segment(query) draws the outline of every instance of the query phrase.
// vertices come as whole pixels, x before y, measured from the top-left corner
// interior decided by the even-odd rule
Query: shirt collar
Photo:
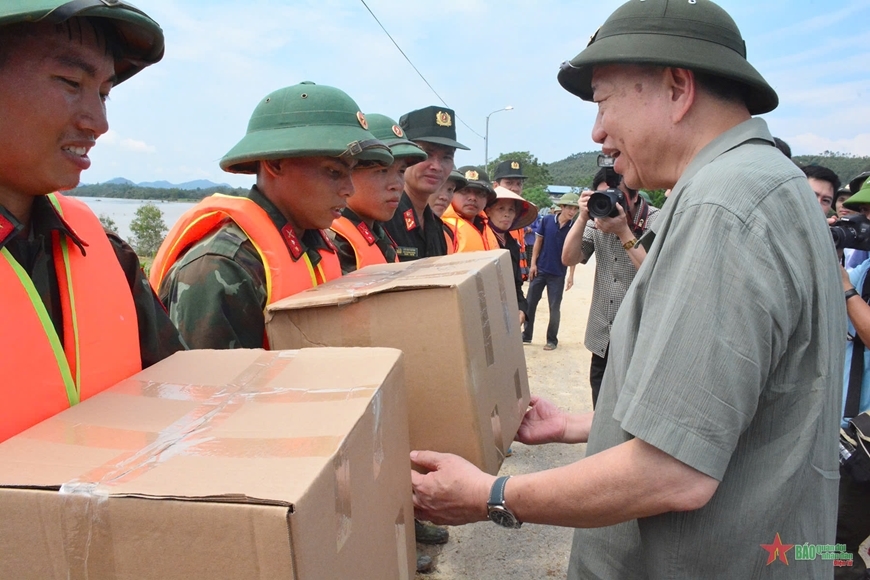
[[[87,244],[76,232],[56,209],[49,199],[47,195],[34,197],[31,212],[31,236],[50,234],[54,230],[66,236],[76,244],[84,255]],[[0,204],[0,248],[4,247],[10,241],[18,236],[26,227],[10,212]]]

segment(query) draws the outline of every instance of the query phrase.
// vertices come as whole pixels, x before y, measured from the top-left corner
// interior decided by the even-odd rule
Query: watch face
[[[489,506],[489,519],[498,525],[508,528],[519,528],[521,524],[512,513],[502,506]]]

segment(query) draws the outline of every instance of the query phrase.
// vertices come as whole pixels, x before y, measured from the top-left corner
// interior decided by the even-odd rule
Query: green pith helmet
[[[429,157],[425,151],[406,138],[403,129],[391,118],[381,114],[367,114],[366,119],[371,133],[390,148],[390,152],[395,159],[406,158],[412,163],[416,163],[425,160]]]
[[[448,181],[453,181],[455,184],[455,191],[463,188],[468,184],[468,180],[464,176],[464,175],[454,168],[448,176]]]
[[[852,192],[858,192],[870,176],[870,171],[864,171],[854,178],[849,182],[849,190]]]
[[[865,179],[862,187],[853,195],[845,201],[844,201],[842,205],[850,209],[859,210],[862,205],[870,205],[870,179]]]
[[[118,0],[74,0],[70,1],[48,0],[3,0],[0,4],[0,26],[23,22],[60,24],[74,17],[100,18],[105,20],[114,28],[121,53],[116,56],[115,64],[116,84],[126,80],[146,67],[161,60],[164,54],[164,35],[159,25],[146,14],[131,4]]]
[[[556,201],[556,205],[563,206],[568,206],[579,207],[579,195],[572,193],[567,193],[558,198],[560,199]]]
[[[459,173],[463,175],[467,182],[462,188],[474,188],[482,190],[487,194],[487,205],[493,202],[496,198],[496,194],[486,172],[474,166],[464,166],[459,168]],[[461,189],[458,185],[456,190],[457,192]]]
[[[310,82],[302,83],[275,91],[262,99],[251,116],[246,134],[220,161],[220,167],[227,172],[254,174],[257,170],[257,161],[295,157],[313,157],[322,156],[348,158],[364,161],[375,161],[389,165],[394,162],[389,147],[372,135],[366,119],[353,99],[339,89]]]
[[[722,8],[708,0],[630,0],[614,12],[594,35],[586,48],[569,62],[563,63],[558,76],[559,83],[568,91],[587,101],[592,100],[591,78],[595,66],[620,63],[684,68],[732,80],[745,88],[747,109],[754,115],[772,111],[778,104],[778,96],[759,73],[747,62],[745,43],[735,22]]]

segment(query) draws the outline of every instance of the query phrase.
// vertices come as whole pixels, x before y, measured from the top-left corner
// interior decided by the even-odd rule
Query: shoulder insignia
[[[365,240],[370,246],[376,244],[376,239],[374,235],[369,228],[365,222],[360,221],[356,226],[358,230]]]
[[[452,126],[452,122],[451,115],[447,112],[442,111],[438,111],[436,115],[436,125],[444,127],[448,127]]]
[[[302,247],[291,226],[288,224],[283,227],[281,231],[284,241],[294,261],[300,259],[303,253]]]
[[[417,224],[413,208],[410,208],[403,213],[405,224],[406,230],[410,231],[416,228]]]

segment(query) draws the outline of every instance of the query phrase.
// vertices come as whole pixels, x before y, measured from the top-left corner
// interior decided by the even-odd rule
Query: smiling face
[[[43,195],[54,191],[73,188],[79,183],[81,172],[90,166],[89,152],[98,137],[108,130],[105,101],[114,83],[114,62],[101,37],[87,20],[76,19],[67,26],[36,24],[14,27],[11,36],[0,31],[0,39],[5,45],[0,70],[0,142],[6,144],[0,157],[0,204],[15,197]]]
[[[262,162],[258,179],[258,186],[264,194],[294,226],[298,234],[307,229],[327,229],[347,205],[347,199],[355,192],[351,176],[352,166],[339,158],[331,157],[301,157]]]
[[[598,104],[598,112],[591,136],[595,142],[601,144],[603,153],[615,159],[614,170],[623,176],[627,185],[633,189],[666,187],[667,177],[661,174],[661,156],[664,149],[658,145],[667,139],[669,114],[667,107],[667,96],[659,69],[655,68],[624,65],[609,65],[595,68],[592,79],[593,99]]]
[[[458,214],[467,220],[471,220],[481,212],[486,205],[487,199],[487,193],[482,189],[475,187],[466,187],[455,192],[452,202],[453,207],[457,214]]]
[[[354,194],[347,202],[348,206],[360,217],[368,223],[372,221],[385,222],[391,219],[398,206],[404,186],[404,174],[410,164],[407,159],[399,158],[389,167],[374,165],[363,167],[357,167],[352,174],[354,189]]]

